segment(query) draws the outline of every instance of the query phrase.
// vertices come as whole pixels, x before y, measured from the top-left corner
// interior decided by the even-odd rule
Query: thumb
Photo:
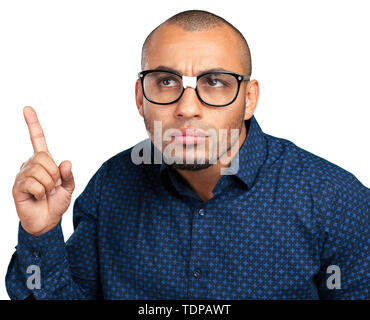
[[[59,166],[62,182],[61,186],[65,189],[70,193],[72,194],[73,191],[75,187],[74,178],[72,172],[72,164],[70,161],[66,160],[62,162],[61,163]]]

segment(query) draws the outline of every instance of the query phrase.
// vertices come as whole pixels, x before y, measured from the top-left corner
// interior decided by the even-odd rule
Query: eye
[[[204,79],[204,84],[207,86],[212,87],[212,88],[225,86],[225,82],[220,79],[213,75],[214,76],[209,76]]]
[[[158,80],[159,85],[166,87],[171,87],[176,86],[178,85],[178,81],[175,80],[177,79],[169,78],[163,78]]]

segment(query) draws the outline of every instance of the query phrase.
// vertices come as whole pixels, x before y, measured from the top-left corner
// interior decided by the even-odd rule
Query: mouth
[[[193,145],[201,143],[205,141],[208,136],[205,132],[199,129],[195,128],[184,128],[184,127],[177,130],[175,131],[177,132],[171,135],[176,143],[180,143],[184,145]]]

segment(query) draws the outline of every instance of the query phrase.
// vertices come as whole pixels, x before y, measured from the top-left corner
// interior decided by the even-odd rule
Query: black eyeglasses
[[[233,72],[221,71],[208,72],[194,77],[183,76],[175,72],[160,69],[140,71],[137,76],[140,78],[144,96],[151,103],[162,105],[166,105],[174,103],[178,101],[184,93],[185,89],[189,86],[194,88],[199,99],[204,103],[211,106],[220,107],[226,106],[234,102],[238,95],[242,81],[249,81],[251,75],[241,75]]]

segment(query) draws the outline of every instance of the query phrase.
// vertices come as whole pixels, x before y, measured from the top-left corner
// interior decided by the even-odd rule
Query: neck
[[[245,122],[243,122],[242,129],[238,139],[232,147],[224,154],[219,158],[217,162],[208,168],[203,170],[195,171],[176,169],[179,174],[185,179],[191,189],[205,202],[209,200],[213,197],[213,190],[221,176],[221,169],[230,166],[232,160],[236,154],[239,150],[245,139],[247,135],[247,131],[245,126]]]

